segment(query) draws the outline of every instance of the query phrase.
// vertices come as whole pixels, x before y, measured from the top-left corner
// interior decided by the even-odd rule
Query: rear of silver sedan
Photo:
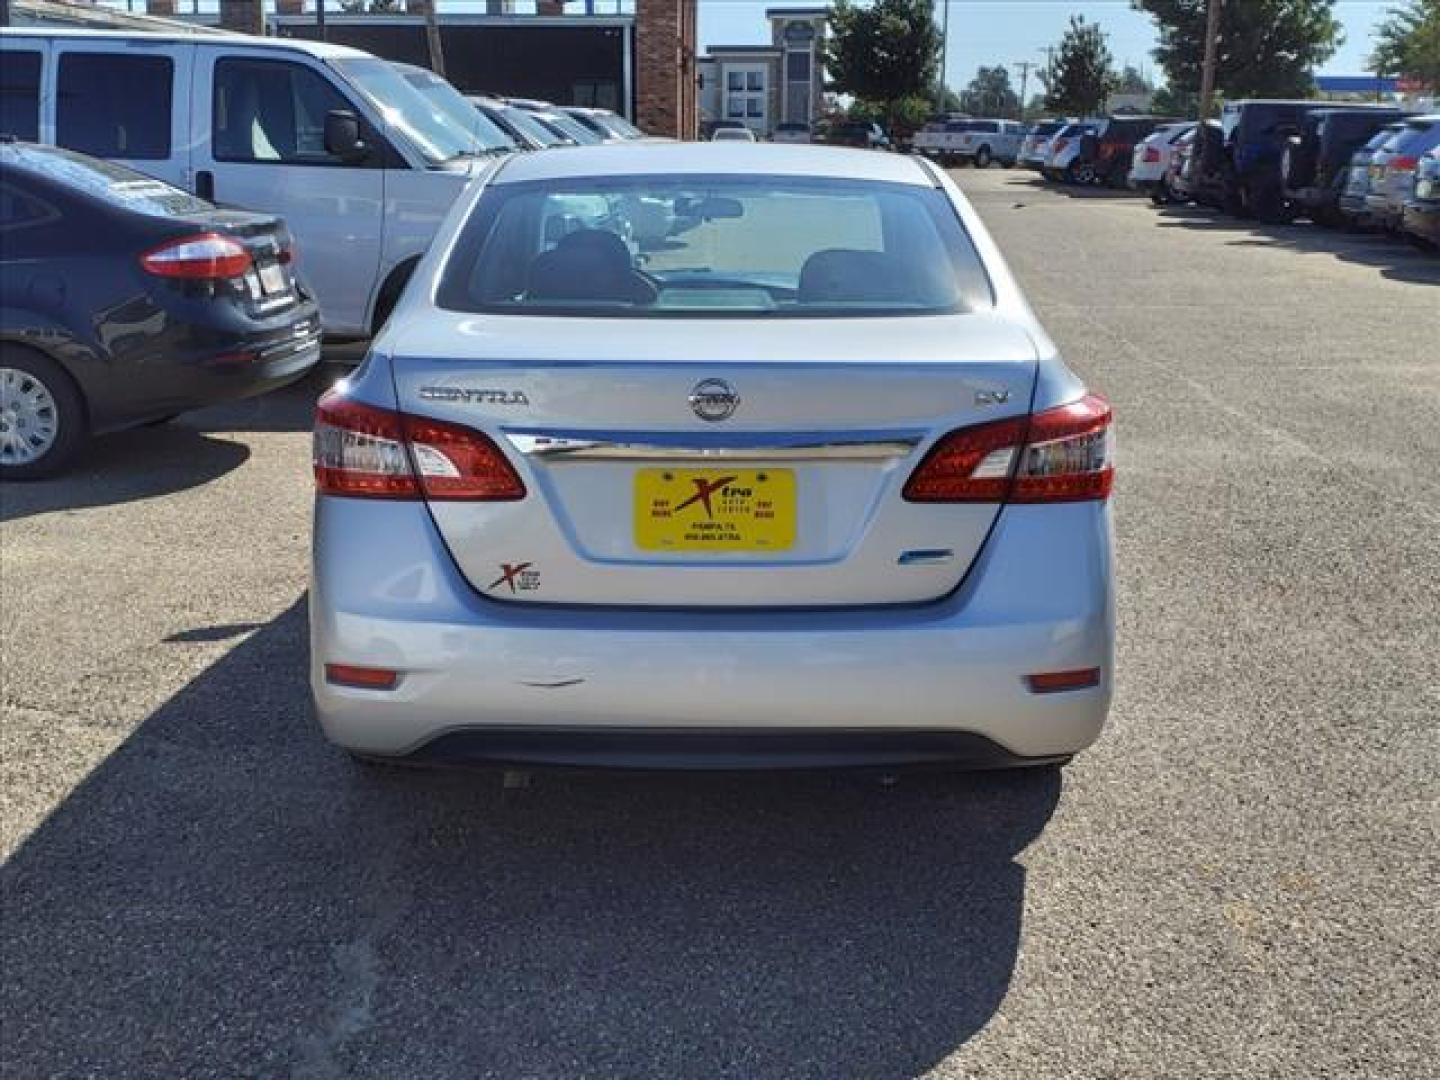
[[[676,146],[508,165],[460,205],[362,368],[318,407],[311,676],[319,719],[330,739],[359,755],[516,763],[708,768],[930,764],[988,766],[1061,760],[1093,742],[1105,721],[1113,675],[1110,409],[1060,365],[968,204],[939,172],[909,159],[801,148]],[[633,218],[653,222],[660,206],[671,223],[663,240],[637,244]]]

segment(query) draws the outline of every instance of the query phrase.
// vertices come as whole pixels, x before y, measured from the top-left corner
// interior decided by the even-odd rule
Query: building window
[[[579,80],[572,85],[572,103],[577,106],[598,108],[619,112],[619,87],[615,81],[603,80]]]
[[[808,82],[811,77],[811,58],[809,52],[791,51],[786,56],[786,76],[789,81],[796,82]]]
[[[746,109],[745,104],[746,99],[744,95],[736,94],[730,94],[727,100],[727,117],[732,118],[744,118]]]
[[[729,71],[727,74],[727,89],[730,91],[740,91],[744,90],[744,73],[737,71]]]
[[[761,118],[764,114],[763,101],[758,97],[747,97],[746,106],[746,115],[750,118]]]
[[[750,71],[746,73],[746,89],[751,92],[763,92],[764,88],[764,73],[761,71]]]

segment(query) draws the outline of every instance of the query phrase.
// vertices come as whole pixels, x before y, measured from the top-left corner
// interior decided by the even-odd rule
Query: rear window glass
[[[451,310],[521,314],[562,314],[646,317],[810,317],[949,313],[989,305],[993,300],[982,264],[946,195],[931,187],[858,181],[764,176],[666,177],[553,181],[494,185],[478,201],[442,274],[438,303]]]
[[[168,57],[127,55],[107,53],[65,53],[59,62],[56,142],[60,145],[99,157],[142,160],[168,159],[171,146],[172,61]]]
[[[14,148],[11,154],[6,156],[6,164],[20,165],[27,172],[133,212],[162,217],[194,213],[212,209],[209,204],[184,191],[124,166],[55,148]]]
[[[1440,123],[1432,122],[1412,122],[1390,143],[1388,148],[1403,154],[1415,154],[1422,153],[1436,144],[1436,136],[1440,129]]]
[[[39,88],[41,69],[41,54],[34,51],[16,51],[7,49],[0,53],[0,134],[12,136],[18,140],[37,141],[39,129]]]

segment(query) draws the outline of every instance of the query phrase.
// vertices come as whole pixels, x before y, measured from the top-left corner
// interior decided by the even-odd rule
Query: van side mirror
[[[331,110],[326,114],[324,124],[324,146],[328,153],[347,163],[353,163],[364,159],[369,154],[369,147],[361,140],[359,119],[354,112],[347,110]]]

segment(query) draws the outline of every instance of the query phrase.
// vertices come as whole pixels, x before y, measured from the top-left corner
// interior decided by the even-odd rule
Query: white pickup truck
[[[931,122],[914,135],[911,145],[914,151],[943,164],[972,162],[979,168],[987,167],[995,160],[1007,167],[1013,167],[1018,157],[1025,127],[1017,121],[985,119],[961,119]]]

